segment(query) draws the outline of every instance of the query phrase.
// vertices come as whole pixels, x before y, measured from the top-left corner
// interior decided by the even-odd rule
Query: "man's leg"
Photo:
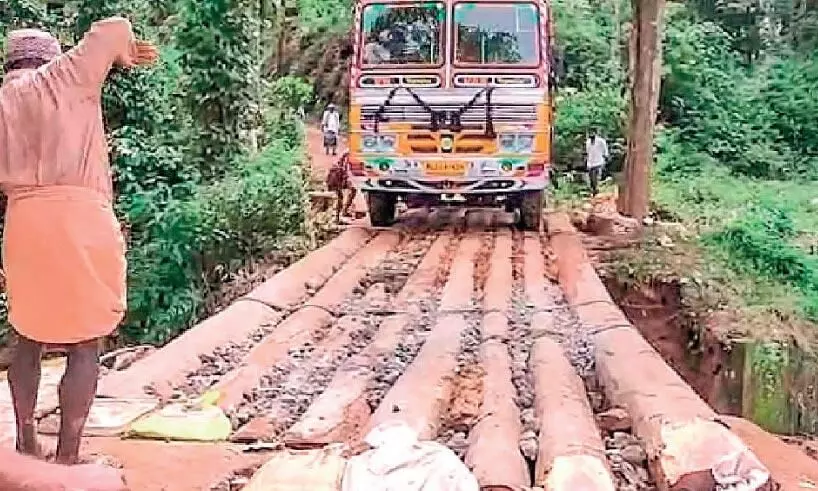
[[[343,216],[352,216],[352,209],[354,202],[354,200],[357,194],[357,190],[354,186],[349,188],[349,192],[348,193],[346,203],[343,212]]]
[[[344,196],[343,189],[336,189],[336,223],[340,223],[344,204],[343,205]]]
[[[592,195],[595,196],[598,194],[599,169],[600,168],[597,167],[589,169],[590,184]]]
[[[39,449],[36,432],[36,423],[34,418],[41,373],[41,360],[43,345],[19,335],[12,362],[8,371],[8,380],[11,390],[16,420],[16,432],[17,438],[16,445],[18,452],[34,456],[39,456]]]
[[[68,359],[67,366],[59,387],[59,394],[61,417],[61,424],[56,457],[58,463],[72,465],[78,462],[80,444],[83,430],[96,392],[99,370],[98,359],[98,340],[89,341],[68,347]]]

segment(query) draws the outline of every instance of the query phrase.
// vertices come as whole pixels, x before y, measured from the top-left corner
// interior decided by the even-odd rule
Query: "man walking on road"
[[[325,152],[329,154],[331,149],[332,156],[336,155],[337,149],[338,137],[340,130],[340,115],[335,105],[331,103],[323,113],[321,127],[324,137]]]
[[[99,339],[111,334],[122,320],[126,306],[126,275],[125,242],[113,210],[113,189],[101,108],[101,89],[112,66],[131,67],[155,62],[158,52],[152,44],[135,40],[129,20],[114,18],[95,23],[79,44],[63,55],[58,40],[46,32],[28,29],[11,32],[7,41],[6,74],[0,92],[0,187],[8,199],[3,245],[3,266],[5,270],[10,322],[19,340],[8,373],[16,420],[16,449],[23,454],[42,456],[36,437],[35,410],[40,380],[42,352],[47,345],[67,350],[67,367],[58,388],[61,422],[56,458],[61,465],[78,463],[80,440],[97,388]]]
[[[586,142],[586,162],[591,190],[593,196],[598,195],[598,186],[606,160],[610,157],[606,140],[599,135],[599,130],[594,128],[591,133]]]

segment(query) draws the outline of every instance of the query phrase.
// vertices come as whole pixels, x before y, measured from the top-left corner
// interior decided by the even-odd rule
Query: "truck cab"
[[[545,1],[495,0],[412,2],[361,0],[356,7],[356,31],[350,81],[350,172],[354,185],[366,195],[373,226],[388,226],[394,222],[396,202],[403,201],[409,206],[500,206],[519,213],[522,228],[534,230],[540,227],[553,135],[553,114],[550,69],[550,9]]]

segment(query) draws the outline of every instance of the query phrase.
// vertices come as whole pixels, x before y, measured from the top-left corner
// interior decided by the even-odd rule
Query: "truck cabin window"
[[[539,65],[539,13],[535,4],[525,3],[514,4],[468,3],[457,3],[454,9],[455,41],[456,62],[460,64],[493,65]]]
[[[398,5],[372,4],[365,7],[362,17],[362,46],[361,61],[363,65],[438,65],[442,63],[442,36],[445,17],[445,9],[443,3],[425,3],[413,5]]]

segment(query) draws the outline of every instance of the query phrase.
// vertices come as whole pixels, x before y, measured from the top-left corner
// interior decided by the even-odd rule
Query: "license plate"
[[[425,165],[425,170],[427,174],[437,176],[461,176],[465,173],[466,167],[466,163],[461,161],[437,161],[435,162],[427,162]]]

